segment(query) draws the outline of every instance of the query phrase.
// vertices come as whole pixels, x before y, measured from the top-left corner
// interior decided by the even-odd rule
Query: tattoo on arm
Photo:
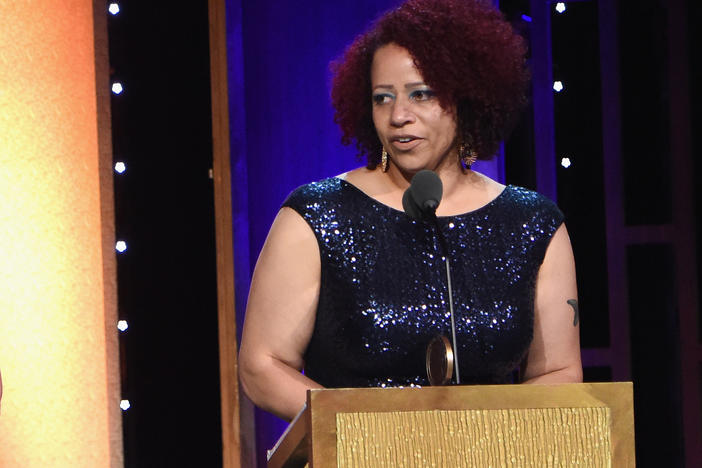
[[[577,300],[573,299],[569,299],[568,301],[567,299],[567,303],[573,308],[574,312],[573,326],[577,326],[577,325],[579,321],[579,313],[578,304]]]

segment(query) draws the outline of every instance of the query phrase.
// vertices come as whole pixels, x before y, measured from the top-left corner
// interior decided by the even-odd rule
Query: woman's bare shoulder
[[[339,175],[338,177],[353,185],[367,195],[383,203],[392,204],[392,197],[388,198],[388,192],[393,188],[389,186],[387,178],[381,170],[371,170],[364,167],[360,167]]]
[[[491,199],[497,197],[505,189],[505,185],[479,172],[475,171],[471,171],[471,182],[487,195],[487,197]]]
[[[357,186],[365,184],[376,179],[378,171],[372,170],[365,167],[359,167],[338,175],[336,177]]]

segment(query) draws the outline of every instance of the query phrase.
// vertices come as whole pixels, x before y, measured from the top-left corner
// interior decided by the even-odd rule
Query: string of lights
[[[109,40],[115,218],[118,291],[118,323],[120,348],[121,402],[125,465],[162,466],[216,465],[221,463],[221,423],[219,419],[219,400],[216,289],[216,258],[214,248],[214,196],[209,170],[212,166],[211,113],[209,106],[208,26],[206,2],[183,9],[163,9],[149,2],[123,0],[106,4]],[[187,87],[171,79],[176,74]],[[188,401],[198,401],[196,406],[184,404]]]

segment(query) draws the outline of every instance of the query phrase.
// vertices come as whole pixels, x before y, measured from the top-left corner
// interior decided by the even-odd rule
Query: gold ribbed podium
[[[379,388],[312,390],[308,392],[306,407],[288,428],[269,455],[269,468],[290,467],[337,468],[454,467],[635,467],[633,397],[632,383],[627,382],[543,385],[452,386],[419,388]]]

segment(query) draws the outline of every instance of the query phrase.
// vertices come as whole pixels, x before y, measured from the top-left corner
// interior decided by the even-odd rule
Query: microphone
[[[428,170],[421,170],[414,175],[407,190],[403,194],[402,200],[404,212],[417,221],[432,221],[436,229],[439,242],[444,252],[446,270],[449,308],[451,323],[452,340],[453,350],[447,340],[434,340],[430,343],[427,355],[427,370],[431,385],[447,383],[451,377],[450,372],[443,377],[436,375],[429,363],[436,361],[432,356],[436,351],[435,343],[445,343],[445,362],[450,363],[452,361],[456,377],[456,384],[460,384],[460,379],[452,290],[450,266],[447,243],[442,233],[435,214],[443,195],[443,184],[435,172]],[[451,368],[451,364],[447,364],[448,370]]]
[[[435,217],[435,212],[442,198],[443,190],[443,185],[439,177],[435,172],[428,170],[422,170],[415,174],[411,181],[410,186],[403,195],[402,201],[405,212],[411,217],[418,220],[430,220]]]

